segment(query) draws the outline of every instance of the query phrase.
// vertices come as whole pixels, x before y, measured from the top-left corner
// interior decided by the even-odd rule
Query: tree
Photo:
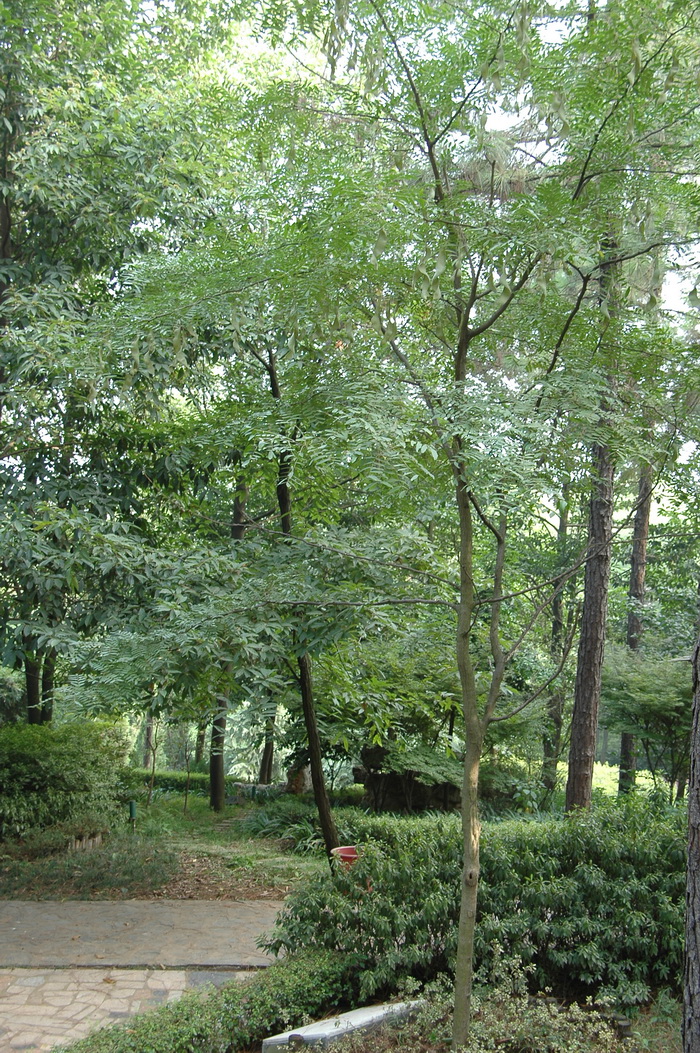
[[[0,209],[0,474],[3,486],[2,636],[5,662],[24,664],[29,721],[50,720],[57,650],[66,648],[60,634],[93,630],[101,614],[76,601],[76,564],[87,557],[74,548],[79,533],[66,525],[71,508],[80,508],[112,523],[116,514],[135,527],[139,517],[138,484],[102,443],[107,429],[113,442],[121,414],[105,353],[85,338],[98,306],[113,299],[125,261],[150,246],[194,228],[202,219],[202,174],[194,125],[188,120],[182,78],[194,55],[217,38],[223,3],[207,8],[193,0],[176,8],[127,2],[54,3],[50,0],[22,0],[3,11],[3,44],[0,57],[0,170],[4,184]],[[184,35],[182,26],[201,16],[201,29]],[[56,517],[54,532],[46,526]]]
[[[595,451],[591,541],[585,561],[591,595],[597,591],[604,611],[611,529],[612,438],[621,435],[610,422],[623,406],[603,360],[586,369],[574,341],[595,358],[597,341],[589,342],[600,304],[590,296],[604,274],[678,236],[667,201],[682,191],[675,168],[683,169],[682,144],[671,135],[661,147],[673,175],[662,184],[647,156],[647,143],[682,118],[688,100],[674,87],[661,98],[656,89],[677,69],[690,92],[690,52],[675,44],[697,14],[668,5],[652,19],[638,3],[611,4],[602,18],[591,20],[587,6],[548,16],[548,36],[526,11],[432,9],[428,15],[412,7],[371,2],[346,5],[329,18],[326,41],[336,71],[359,60],[363,77],[337,94],[355,89],[355,117],[366,113],[375,144],[384,126],[392,148],[376,166],[380,191],[373,199],[378,228],[372,254],[356,249],[355,310],[377,333],[384,376],[400,377],[422,400],[435,451],[445,458],[453,477],[459,544],[456,657],[460,676],[466,741],[463,810],[465,851],[456,984],[455,1047],[465,1043],[469,1022],[473,938],[479,867],[478,777],[484,733],[495,716],[507,666],[522,640],[504,643],[502,616],[507,605],[504,578],[513,509],[526,493],[541,489],[542,439],[535,422],[555,420],[563,407]],[[610,216],[627,212],[629,199],[655,187],[656,232],[632,223],[610,244]],[[473,630],[484,605],[489,609],[490,682],[482,701],[477,680]],[[476,588],[475,539],[483,529],[492,546],[487,587]],[[602,657],[604,616],[588,619],[582,650]],[[579,693],[591,693],[589,728],[595,720],[596,683],[585,685],[583,660]],[[489,131],[489,109],[511,110],[503,128]],[[616,357],[629,344],[630,332],[616,323]],[[547,276],[556,275],[565,295],[557,295]],[[404,225],[413,218],[408,243]]]

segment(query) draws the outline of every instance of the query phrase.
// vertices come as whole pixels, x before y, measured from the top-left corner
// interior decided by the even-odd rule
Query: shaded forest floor
[[[131,831],[125,818],[122,828],[115,828],[103,844],[85,851],[71,851],[37,857],[31,846],[0,846],[0,899],[131,899],[154,898],[183,899],[282,899],[311,873],[327,865],[323,859],[314,856],[293,854],[287,841],[247,836],[243,827],[247,809],[240,806],[228,807],[220,816],[210,812],[206,798],[189,797],[187,813],[183,813],[183,801],[180,795],[164,796],[154,801],[148,809],[139,805],[135,832]]]

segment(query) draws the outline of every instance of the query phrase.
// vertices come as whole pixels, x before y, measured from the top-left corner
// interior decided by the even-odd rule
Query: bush
[[[153,784],[155,789],[180,793],[184,793],[187,786],[187,771],[156,770]],[[209,773],[191,772],[189,778],[189,792],[194,794],[209,795]],[[150,785],[151,775],[150,769],[140,768],[132,768],[129,773],[135,785],[141,789]]]
[[[331,1008],[352,1005],[352,987],[345,964],[336,956],[325,953],[311,953],[297,956],[272,965],[247,982],[233,981],[217,991],[186,994],[179,1001],[129,1019],[127,1027],[112,1027],[100,1030],[70,1046],[70,1053],[193,1053],[235,1053],[252,1047],[270,1034],[299,1025]]]
[[[482,840],[479,909],[476,943],[477,966],[489,973],[495,952],[516,957],[532,967],[532,986],[578,997],[600,993],[627,1005],[646,1000],[656,986],[679,988],[682,961],[685,872],[684,838],[685,820],[681,811],[663,811],[633,797],[620,805],[614,802],[587,813],[542,821],[508,821],[486,827]],[[450,966],[455,952],[461,865],[461,843],[458,819],[448,816],[409,818],[354,815],[343,817],[349,824],[344,841],[364,844],[360,859],[351,870],[319,875],[288,900],[269,945],[274,951],[313,947],[343,952],[359,971],[361,998],[393,989],[398,976],[409,974],[423,980]]]
[[[0,728],[0,839],[25,836],[28,832],[55,827],[72,834],[88,834],[106,830],[114,818],[122,787],[124,743],[114,729],[93,724],[74,724],[55,727],[47,725],[32,726],[15,724]]]

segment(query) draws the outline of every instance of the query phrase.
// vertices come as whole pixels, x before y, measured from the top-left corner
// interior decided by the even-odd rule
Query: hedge
[[[495,953],[519,958],[532,968],[532,985],[568,996],[607,995],[624,1005],[645,1001],[659,987],[681,988],[685,878],[685,816],[682,809],[662,811],[636,798],[598,808],[593,812],[536,821],[511,821],[488,825],[483,831],[476,950],[477,965],[487,977]],[[353,870],[314,877],[288,900],[268,947],[293,952],[304,945],[343,953],[359,974],[362,999],[391,989],[400,974],[425,979],[451,967],[455,952],[461,865],[461,839],[458,819],[447,816],[407,818],[344,815],[348,839],[365,846]]]
[[[63,1049],[75,1053],[193,1053],[235,1053],[249,1049],[269,1035],[301,1024],[310,1016],[322,1014],[332,1008],[349,1006],[353,1003],[353,987],[346,966],[338,956],[325,952],[313,952],[298,955],[277,963],[259,972],[248,982],[231,981],[218,990],[188,992],[178,1001],[130,1018],[128,1023],[102,1029]]]
[[[116,816],[117,807],[123,793],[125,772],[124,762],[125,744],[114,728],[91,723],[52,726],[15,724],[0,728],[0,839],[23,837],[30,831],[40,831],[50,827],[70,828],[73,832],[89,834],[106,830]]]

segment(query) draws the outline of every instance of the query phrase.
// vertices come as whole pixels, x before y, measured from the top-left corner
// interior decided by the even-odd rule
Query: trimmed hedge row
[[[328,1009],[352,1004],[352,984],[345,965],[337,956],[321,951],[296,956],[274,964],[244,983],[234,980],[216,991],[187,993],[178,1001],[130,1018],[128,1024],[107,1027],[65,1048],[72,1053],[193,1053],[235,1053],[249,1049],[269,1035],[301,1024],[310,1016],[324,1013]]]
[[[683,810],[660,810],[636,798],[599,807],[593,812],[536,821],[511,821],[489,825],[483,833],[476,956],[482,976],[487,977],[496,953],[518,958],[531,967],[533,988],[551,987],[556,993],[572,996],[607,995],[626,1005],[645,1001],[656,987],[681,988],[685,878],[685,816]],[[361,999],[391,989],[400,974],[425,979],[451,967],[455,951],[461,867],[461,843],[458,819],[448,816],[405,818],[346,815],[342,819],[354,843],[366,843],[359,862],[349,871],[339,870],[334,877],[319,875],[290,897],[269,945],[271,949],[293,951],[303,946],[341,952],[359,973]]]
[[[279,793],[279,789],[272,786],[268,787],[242,784],[240,780],[227,775],[225,782],[227,796],[239,796],[243,795],[255,798],[267,799]],[[155,789],[173,792],[184,793],[188,785],[187,771],[167,770],[156,770],[153,784]],[[208,773],[198,772],[191,772],[189,776],[189,792],[208,796],[210,785],[210,778]],[[130,768],[130,775],[135,785],[141,787],[150,785],[151,775],[151,770],[143,768]]]

